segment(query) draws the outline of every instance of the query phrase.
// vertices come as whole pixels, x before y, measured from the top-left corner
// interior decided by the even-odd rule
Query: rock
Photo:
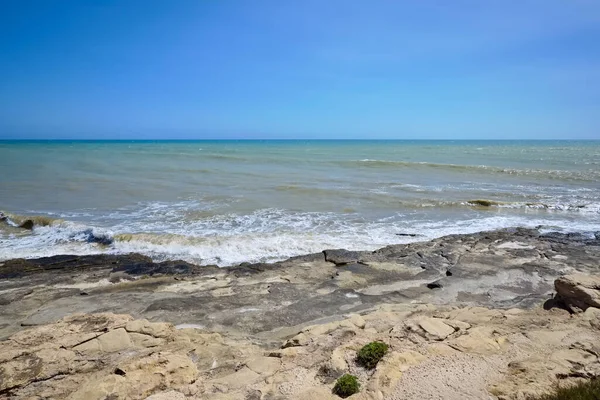
[[[21,223],[17,226],[20,228],[31,230],[34,228],[34,221],[30,219],[26,219]]]
[[[501,343],[504,343],[504,339],[500,340],[494,336],[495,329],[488,327],[477,327],[471,329],[467,334],[460,336],[449,341],[448,344],[453,348],[462,352],[476,354],[488,355],[497,353],[501,351]]]
[[[341,265],[355,263],[359,260],[359,253],[354,251],[350,251],[342,249],[337,249],[335,250],[324,250],[323,252],[326,261],[331,262],[337,265]]]
[[[310,340],[306,334],[302,332],[292,338],[288,340],[283,344],[281,348],[284,349],[291,347],[302,346],[304,346],[308,344]]]
[[[437,281],[429,283],[426,285],[428,289],[438,289],[443,288],[443,285],[441,281]]]
[[[260,356],[253,358],[246,362],[246,366],[251,370],[255,372],[264,376],[268,376],[272,375],[277,372],[281,365],[280,359],[271,357],[265,357]]]
[[[444,323],[444,321],[440,319],[436,318],[423,318],[418,321],[418,325],[426,332],[428,337],[438,341],[443,340],[453,333],[455,332],[454,328]]]
[[[345,372],[349,368],[345,358],[346,349],[340,347],[335,349],[332,354],[330,360],[330,367],[335,371],[341,373]]]
[[[185,400],[185,397],[186,398],[184,394],[180,392],[172,390],[172,391],[157,393],[146,398],[146,400]]]
[[[386,356],[383,360],[378,363],[375,373],[369,383],[368,388],[370,392],[376,392],[381,391],[385,398],[394,390],[401,378],[403,373],[411,367],[420,364],[428,358],[417,352],[408,350],[400,353],[392,353]]]
[[[443,320],[443,321],[446,325],[450,326],[456,330],[457,331],[465,331],[471,328],[471,324],[462,321],[454,320]]]
[[[361,329],[364,329],[366,325],[366,322],[363,317],[357,314],[352,314],[348,319],[352,324]]]
[[[0,261],[0,395],[18,399],[100,398],[141,400],[153,395],[226,400],[327,398],[339,372],[357,375],[363,387],[356,400],[412,398],[404,393],[422,394],[415,398],[432,398],[441,393],[455,393],[462,400],[482,399],[489,382],[497,382],[503,399],[516,400],[515,393],[552,387],[558,375],[567,385],[579,377],[600,375],[598,339],[600,309],[589,306],[585,312],[572,316],[562,309],[545,310],[541,307],[559,274],[597,269],[600,247],[581,237],[542,237],[534,230],[513,229],[440,238],[427,242],[393,245],[371,252],[330,251],[269,264],[261,263],[228,268],[193,265],[182,261],[156,262],[139,254],[70,256]],[[374,371],[365,371],[353,362],[355,352],[372,341],[384,341],[391,349]],[[116,314],[92,314],[107,309],[123,313],[133,312],[143,320]],[[443,282],[443,290],[428,290],[426,283]],[[75,311],[82,313],[62,318]],[[443,276],[450,269],[452,277]]]
[[[249,368],[245,366],[239,370],[234,373],[221,378],[216,379],[215,382],[219,383],[231,388],[238,389],[244,387],[253,383],[257,381],[260,377],[260,375]]]
[[[120,328],[111,331],[98,337],[96,340],[98,341],[100,348],[103,352],[115,352],[125,350],[130,348],[133,344],[127,332],[124,328]]]
[[[152,323],[146,320],[135,320],[127,323],[124,329],[128,332],[133,332],[151,336],[157,338],[167,338],[173,335],[174,328],[173,325],[166,323]]]
[[[196,379],[198,372],[192,361],[187,356],[163,352],[165,353],[157,353],[121,364],[118,369],[125,371],[123,375],[115,374],[102,376],[88,381],[69,397],[74,400],[99,400],[107,398],[121,398],[142,399],[148,396],[159,388],[174,387],[192,383]]]
[[[590,307],[583,313],[584,317],[590,324],[593,327],[600,330],[600,309],[591,307]]]
[[[574,274],[561,277],[556,279],[554,283],[558,298],[573,312],[584,311],[590,307],[600,308],[600,277],[596,276],[581,274]]]
[[[450,313],[450,318],[454,320],[462,321],[468,323],[472,325],[482,324],[486,323],[490,321],[494,318],[498,318],[503,317],[501,312],[497,310],[491,310],[486,308],[480,307],[472,307],[468,308],[460,309],[454,311]]]
[[[152,336],[133,332],[132,331],[129,335],[131,340],[136,347],[142,347],[146,348],[162,346],[166,343],[166,339],[158,338]]]

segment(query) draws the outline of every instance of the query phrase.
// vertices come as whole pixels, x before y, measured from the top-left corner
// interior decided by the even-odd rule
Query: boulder
[[[583,274],[573,274],[564,276],[556,279],[554,283],[557,294],[557,299],[561,301],[570,311],[575,312],[584,311],[591,307],[600,308],[600,276],[595,276]]]

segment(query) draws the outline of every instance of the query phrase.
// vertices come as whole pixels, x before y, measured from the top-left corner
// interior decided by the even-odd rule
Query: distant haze
[[[464,0],[383,1],[311,0],[200,1],[194,0],[67,1],[23,0],[3,2],[0,23],[0,139],[388,139],[600,139],[600,2],[589,0],[470,1]]]

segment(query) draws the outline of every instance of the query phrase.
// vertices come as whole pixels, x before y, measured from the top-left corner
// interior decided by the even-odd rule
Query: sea
[[[244,262],[270,262],[327,249],[373,250],[388,245],[427,240],[445,235],[467,233],[510,227],[536,227],[543,231],[582,232],[588,234],[600,230],[600,141],[397,141],[259,140],[255,141],[0,141],[0,208],[9,218],[0,222],[0,260],[41,257],[61,254],[142,253],[158,261],[178,259],[204,265],[229,266]],[[35,223],[32,230],[17,227],[29,218]]]

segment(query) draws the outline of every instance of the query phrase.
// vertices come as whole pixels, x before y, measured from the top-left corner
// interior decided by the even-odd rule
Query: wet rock
[[[96,243],[107,246],[113,243],[114,239],[109,234],[103,233],[95,233],[92,229],[88,229],[81,233],[86,236],[86,238],[87,242],[92,243]]]
[[[31,230],[33,229],[35,224],[33,220],[29,219],[26,219],[18,225],[19,228],[28,229],[26,230]]]

